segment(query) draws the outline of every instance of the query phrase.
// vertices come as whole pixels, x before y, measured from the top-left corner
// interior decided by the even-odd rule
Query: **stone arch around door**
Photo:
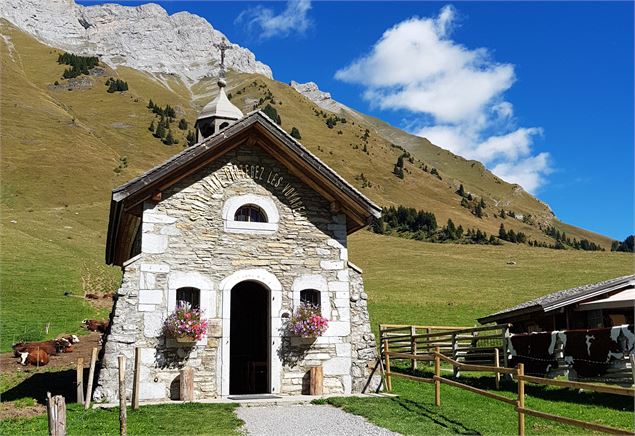
[[[270,392],[274,394],[280,393],[282,365],[278,351],[281,345],[281,331],[282,322],[281,318],[282,304],[282,285],[275,275],[264,269],[243,269],[235,272],[221,281],[219,287],[222,297],[221,315],[222,321],[222,336],[219,361],[218,360],[217,384],[220,388],[220,396],[229,396],[230,339],[231,290],[238,284],[247,281],[255,282],[268,289],[270,301],[270,372]]]

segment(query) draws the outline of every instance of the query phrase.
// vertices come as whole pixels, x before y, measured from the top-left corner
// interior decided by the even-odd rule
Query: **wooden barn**
[[[548,331],[578,329],[607,328],[627,324],[633,324],[635,296],[635,275],[629,275],[595,283],[558,291],[478,319],[481,324],[495,323],[500,324],[511,324],[511,333],[526,333]]]

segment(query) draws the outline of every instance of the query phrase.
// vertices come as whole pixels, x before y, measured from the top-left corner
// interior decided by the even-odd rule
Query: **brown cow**
[[[35,366],[43,366],[49,364],[49,356],[47,352],[43,350],[38,348],[38,349],[28,351],[20,352],[21,364],[25,366],[29,364]]]
[[[49,355],[55,355],[71,345],[71,343],[66,339],[63,338],[59,339],[47,341],[25,343],[25,342],[18,343],[12,346],[14,352],[14,356],[17,357],[21,355],[22,353],[40,349],[44,351]]]
[[[101,333],[105,333],[109,325],[109,320],[100,321],[96,320],[90,320],[86,319],[82,321],[82,323],[88,330],[92,331],[96,331]]]

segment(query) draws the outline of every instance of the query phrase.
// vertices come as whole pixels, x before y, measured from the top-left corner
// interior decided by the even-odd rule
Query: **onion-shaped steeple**
[[[221,51],[221,60],[218,84],[219,92],[216,98],[205,106],[199,115],[195,124],[197,132],[197,142],[222,130],[243,117],[242,111],[230,102],[224,90],[226,86],[225,75],[225,67],[224,62],[226,50],[231,49],[231,46],[226,44],[224,38],[221,43],[215,46]]]

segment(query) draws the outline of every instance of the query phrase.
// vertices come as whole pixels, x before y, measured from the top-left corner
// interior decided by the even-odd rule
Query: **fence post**
[[[132,410],[139,410],[139,401],[140,379],[140,371],[141,355],[141,351],[140,347],[135,347],[135,352],[134,371],[133,376],[132,399]]]
[[[89,375],[88,384],[86,388],[85,403],[84,402],[85,410],[89,408],[92,397],[93,382],[95,370],[96,362],[98,354],[98,348],[92,348],[91,361]]]
[[[80,357],[77,359],[76,376],[76,401],[79,405],[84,403],[84,397],[83,374],[83,369],[84,359]]]
[[[119,391],[119,409],[120,431],[120,436],[126,436],[127,418],[126,394],[125,379],[125,375],[126,357],[123,355],[119,355],[118,358]]]
[[[456,361],[458,361],[457,352],[458,345],[457,344],[456,333],[452,333],[451,337],[452,337],[451,345],[452,351],[452,359]],[[453,366],[453,376],[456,378],[460,377],[460,372],[458,366]]]
[[[437,346],[435,349],[435,355],[434,359],[435,369],[435,375],[434,379],[435,385],[435,405],[439,407],[441,402],[440,393],[440,355],[439,357],[440,352],[440,348]]]
[[[500,368],[500,362],[499,349],[495,347],[494,352],[494,364],[496,368]],[[499,372],[497,371],[495,374],[495,386],[498,391],[500,388],[500,379],[501,377]]]
[[[633,378],[633,385],[635,385],[635,354],[630,354],[629,356],[631,367],[632,374]]]
[[[519,362],[517,369],[518,401],[517,399],[518,409],[518,432],[519,436],[525,436],[525,414],[523,410],[524,408],[525,387],[524,372],[524,364]]]
[[[194,367],[184,367],[180,373],[180,400],[186,402],[190,402],[194,400],[194,391],[193,387],[194,379]]]
[[[66,436],[66,406],[64,397],[60,395],[53,396],[52,398],[50,392],[47,392],[47,403],[48,425],[48,432],[49,436]]]
[[[502,348],[503,354],[503,365],[504,367],[508,367],[508,350],[509,346],[508,341],[510,340],[509,337],[509,324],[506,324],[502,330],[503,350]]]
[[[416,326],[411,326],[411,354],[416,356],[417,352],[417,345],[415,336],[417,332],[416,331]],[[411,368],[413,371],[417,369],[417,360],[413,358],[411,361]]]
[[[320,366],[315,366],[310,368],[310,380],[309,395],[323,395],[323,369],[322,365],[318,365]]]
[[[389,348],[388,341],[384,339],[384,349],[385,363],[386,385],[388,392],[392,392],[391,374],[390,361]]]

